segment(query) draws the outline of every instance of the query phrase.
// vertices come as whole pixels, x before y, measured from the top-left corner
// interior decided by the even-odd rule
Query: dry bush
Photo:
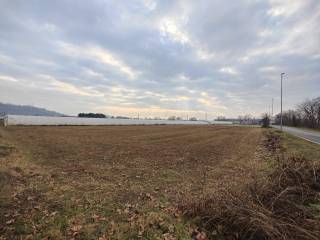
[[[225,190],[217,192],[211,196],[197,201],[186,202],[180,206],[186,216],[191,218],[198,219],[198,225],[210,233],[214,232],[226,239],[273,239],[277,240],[312,239],[319,239],[320,233],[320,221],[315,218],[315,209],[310,204],[319,203],[320,179],[320,166],[314,166],[311,162],[301,158],[290,157],[289,159],[279,158],[269,174],[257,176],[249,184],[232,189]]]

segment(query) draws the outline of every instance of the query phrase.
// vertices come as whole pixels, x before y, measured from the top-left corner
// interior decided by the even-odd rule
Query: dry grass
[[[284,132],[282,132],[278,130],[272,129],[270,133],[277,137],[281,140],[281,147],[282,147],[284,151],[283,152],[286,156],[290,157],[291,156],[296,156],[307,159],[307,160],[314,161],[318,162],[320,158],[320,145],[318,145],[300,138],[298,138],[294,136]]]
[[[261,163],[257,160],[264,154],[260,145],[263,139],[262,130],[258,128],[250,128],[214,126],[108,126],[104,127],[12,127],[0,129],[1,161],[0,170],[4,187],[0,200],[0,236],[9,239],[40,239],[49,237],[53,239],[173,239],[188,239],[194,228],[193,223],[185,220],[176,206],[183,199],[191,196],[198,197],[209,194],[215,189],[224,189],[228,184],[240,182],[253,174]]]
[[[221,235],[227,239],[271,239],[279,240],[310,239],[319,239],[320,233],[320,222],[316,216],[320,212],[311,204],[318,204],[320,195],[320,165],[304,158],[288,157],[283,154],[284,148],[280,143],[280,136],[269,133],[266,142],[266,147],[275,155],[276,160],[272,162],[273,166],[268,170],[266,174],[258,175],[251,179],[247,184],[220,190],[204,198],[185,201],[181,206],[181,208],[186,216],[193,219],[197,219],[197,224],[208,232],[214,239]]]
[[[320,151],[319,147],[273,130],[247,127],[201,126],[123,126],[69,127],[19,127],[0,128],[0,239],[167,239],[204,239],[209,238],[218,239],[222,236],[227,239],[317,239],[319,229],[319,225],[314,215],[317,206],[319,186],[319,168],[311,160],[319,159]],[[298,157],[292,156],[293,151]]]

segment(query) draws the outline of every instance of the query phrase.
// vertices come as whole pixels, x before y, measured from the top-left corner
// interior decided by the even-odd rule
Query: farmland
[[[257,127],[215,126],[66,126],[62,127],[46,126],[17,126],[0,129],[1,193],[0,204],[1,217],[0,224],[0,237],[11,239],[13,235],[17,238],[41,239],[47,237],[55,239],[133,239],[137,238],[150,239],[188,239],[195,226],[193,222],[184,218],[177,206],[182,202],[211,194],[219,189],[234,187],[244,182],[265,166],[263,159],[270,159],[270,154],[264,144],[266,130]]]

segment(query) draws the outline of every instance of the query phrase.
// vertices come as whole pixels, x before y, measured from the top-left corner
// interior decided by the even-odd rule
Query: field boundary
[[[5,118],[5,126],[15,125],[46,126],[52,125],[53,126],[85,126],[114,125],[211,125],[209,124],[218,125],[232,125],[232,122],[220,121],[214,121],[198,120],[194,121],[190,120],[168,120],[160,119],[162,120],[144,119],[134,119],[112,118],[95,118],[65,117],[43,116],[37,116],[15,115],[7,115]]]

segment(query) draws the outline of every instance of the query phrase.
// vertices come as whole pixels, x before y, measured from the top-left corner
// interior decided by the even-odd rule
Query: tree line
[[[105,115],[101,113],[80,113],[79,112],[78,117],[93,118],[106,118],[106,115]]]
[[[315,98],[310,100],[306,100],[298,105],[296,109],[283,112],[283,125],[298,127],[305,127],[317,129],[320,129],[320,97]],[[276,124],[280,124],[281,120],[280,119],[280,114],[277,114],[275,118],[275,122]]]

